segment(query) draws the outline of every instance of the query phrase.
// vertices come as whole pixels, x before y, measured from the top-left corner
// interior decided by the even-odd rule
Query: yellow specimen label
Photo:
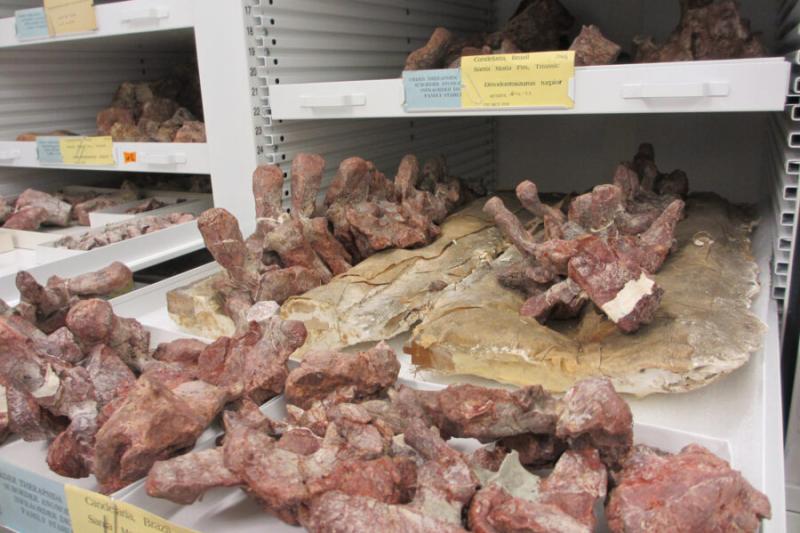
[[[44,0],[44,6],[50,35],[59,35],[92,31],[97,29],[97,25],[93,3],[93,0]]]
[[[59,139],[59,143],[62,157],[64,164],[106,166],[115,164],[113,153],[113,142],[111,136],[103,136],[101,137],[64,137]]]
[[[574,71],[575,53],[571,51],[558,51],[554,52],[505,54],[472,56],[461,57],[462,90],[461,103],[463,108],[519,108],[532,107],[555,108],[574,108]]]
[[[156,532],[173,533],[197,533],[193,530],[178,526],[158,516],[125,502],[116,501],[107,496],[71,485],[65,485],[65,493],[73,532],[90,533],[152,533]]]

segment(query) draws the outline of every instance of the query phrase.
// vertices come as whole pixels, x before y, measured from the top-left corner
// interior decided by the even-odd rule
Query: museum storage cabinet
[[[686,170],[692,191],[710,191],[757,208],[759,222],[751,238],[759,288],[751,309],[767,327],[762,346],[741,369],[691,392],[627,398],[646,442],[671,439],[668,448],[690,441],[701,442],[729,458],[731,464],[770,499],[773,517],[761,526],[768,532],[787,531],[786,510],[800,513],[800,400],[795,386],[793,409],[782,409],[797,352],[795,252],[800,142],[800,4],[792,0],[740,0],[740,8],[767,45],[770,57],[707,62],[647,63],[575,67],[574,109],[522,108],[483,110],[408,108],[401,75],[407,54],[425,44],[437,25],[464,32],[489,32],[501,26],[517,8],[518,0],[133,0],[96,3],[98,31],[22,42],[15,34],[14,11],[41,5],[37,0],[0,0],[0,73],[0,194],[11,197],[30,187],[98,186],[136,174],[209,175],[213,205],[233,212],[246,236],[256,227],[250,175],[258,164],[276,163],[284,172],[284,207],[289,207],[289,168],[297,153],[320,153],[327,161],[323,195],[341,161],[357,154],[391,177],[404,154],[446,157],[452,176],[483,180],[491,191],[511,191],[524,179],[534,180],[541,191],[583,191],[610,180],[617,162],[631,159],[641,141],[654,144],[660,168]],[[207,143],[114,143],[115,165],[84,167],[39,162],[35,143],[14,141],[22,131],[65,129],[92,136],[96,117],[121,82],[153,79],[167,74],[172,65],[196,61],[199,73]],[[83,253],[53,253],[49,246],[15,241],[0,254],[0,298],[13,305],[19,298],[13,278],[24,267],[41,281],[54,274],[69,276],[97,269],[119,259],[136,271],[204,247],[195,221]],[[0,524],[19,531],[64,531],[64,483],[97,489],[94,477],[71,481],[48,471],[46,443],[11,439],[0,448],[0,498]],[[183,506],[148,497],[139,481],[112,495],[182,526],[199,531],[289,531],[295,529],[264,513],[237,488],[217,488],[193,505]],[[664,40],[679,18],[680,2],[562,0],[580,23],[592,23],[628,51],[634,35],[645,34]],[[111,300],[117,315],[135,318],[151,330],[153,344],[187,335],[169,318],[166,294],[220,271],[215,262]],[[12,489],[12,477],[56,495],[42,504],[56,515],[38,522]],[[407,333],[390,340],[402,361],[401,377],[433,387],[448,381],[430,372],[416,373],[403,349]],[[211,448],[221,429],[213,425],[198,439],[198,448]],[[283,408],[279,398],[264,409],[279,417]],[[124,153],[137,153],[136,162],[125,162]],[[788,428],[784,462],[784,423]]]

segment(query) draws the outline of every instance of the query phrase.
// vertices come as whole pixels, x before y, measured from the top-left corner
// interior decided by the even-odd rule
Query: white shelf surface
[[[767,218],[763,218],[753,237],[753,252],[760,270],[759,279],[761,289],[751,308],[767,327],[763,346],[744,367],[710,385],[688,393],[665,395],[654,395],[640,399],[628,397],[636,423],[663,427],[682,432],[700,435],[729,442],[731,449],[731,462],[754,486],[768,495],[772,506],[773,518],[763,524],[765,533],[785,532],[786,515],[780,383],[780,354],[778,336],[780,331],[776,303],[770,296],[769,284],[771,244],[775,231]],[[123,316],[134,316],[145,324],[175,332],[181,331],[169,318],[166,308],[166,292],[205,278],[220,269],[212,263],[123,296],[114,300],[115,310]],[[442,377],[430,372],[418,372],[410,363],[410,357],[402,352],[402,347],[409,335],[402,335],[389,341],[400,357],[402,365],[401,377],[430,383],[487,382],[463,376]],[[220,511],[227,508],[231,501],[220,506]]]
[[[0,298],[12,305],[19,301],[19,293],[16,288],[15,279],[17,270],[24,268],[41,283],[45,283],[50,276],[70,277],[100,269],[116,261],[124,262],[133,272],[200,249],[204,247],[203,239],[197,228],[197,221],[192,221],[172,226],[155,232],[83,252],[56,248],[38,247],[33,258],[28,253],[24,258],[37,264],[31,268],[20,265],[17,269],[6,268],[5,262],[0,263],[4,268],[0,274]]]
[[[0,277],[15,275],[20,270],[25,270],[36,267],[38,264],[36,258],[36,252],[32,250],[22,248],[18,248],[7,252],[0,253]]]
[[[14,17],[0,18],[0,48],[36,45],[69,41],[78,41],[152,32],[190,28],[194,27],[194,13],[193,0],[130,0],[94,6],[98,29],[92,32],[73,34],[34,40],[19,40],[16,35]]]
[[[71,169],[107,171],[144,172],[195,174],[210,174],[209,151],[207,143],[136,143],[114,142],[114,151],[115,165],[99,166],[55,164],[44,164],[39,162],[37,157],[36,142],[0,141],[0,167]],[[125,163],[124,152],[136,152],[136,162]]]
[[[452,116],[513,115],[659,113],[734,112],[782,111],[785,104],[791,66],[783,57],[772,58],[580,67],[575,68],[575,107],[571,109],[513,108],[515,109],[408,111],[404,108],[405,97],[402,79],[366,80],[336,82],[269,85],[269,100],[273,119],[278,120]]]

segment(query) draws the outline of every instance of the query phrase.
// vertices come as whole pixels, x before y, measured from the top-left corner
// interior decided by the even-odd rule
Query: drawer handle
[[[152,20],[166,19],[170,15],[168,6],[157,6],[149,8],[129,11],[124,14],[121,20],[128,23]]]
[[[185,153],[162,154],[149,154],[145,153],[140,155],[142,163],[153,165],[168,165],[185,164],[187,161],[187,157]]]
[[[312,96],[302,95],[300,98],[300,105],[305,108],[352,107],[365,106],[367,102],[366,94],[346,94],[348,95],[330,96]]]
[[[622,97],[625,99],[653,99],[676,98],[725,97],[729,95],[730,91],[729,83],[725,82],[697,82],[695,83],[674,83],[652,84],[638,83],[626,84],[622,86]]]
[[[19,158],[21,154],[20,150],[13,149],[11,150],[0,151],[0,160],[14,160]]]

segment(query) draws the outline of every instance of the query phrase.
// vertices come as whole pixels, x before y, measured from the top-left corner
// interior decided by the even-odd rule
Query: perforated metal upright
[[[436,26],[443,25],[466,31],[485,31],[493,27],[493,2],[479,0],[435,1],[413,0],[367,0],[363,2],[308,0],[243,0],[242,7],[245,19],[247,70],[250,77],[250,108],[258,162],[280,165],[287,179],[292,158],[299,152],[317,152],[327,159],[327,171],[323,193],[341,160],[355,155],[373,161],[379,169],[391,177],[403,155],[413,152],[422,158],[444,154],[454,175],[494,180],[494,120],[490,117],[465,120],[439,119],[309,121],[287,123],[272,118],[270,107],[270,88],[281,84],[332,79],[373,79],[397,75],[407,54],[422,45]],[[289,194],[287,181],[284,193],[287,200]]]

